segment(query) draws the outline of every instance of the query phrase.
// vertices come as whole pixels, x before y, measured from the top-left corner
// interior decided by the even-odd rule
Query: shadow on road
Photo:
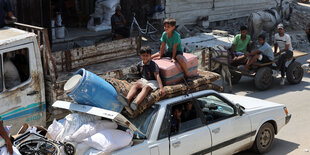
[[[275,138],[274,143],[271,149],[268,153],[264,154],[265,155],[284,155],[289,154],[289,153],[294,151],[295,150],[299,147],[299,144],[298,144],[291,142]],[[250,151],[244,151],[242,152],[241,152],[235,155],[256,155],[256,154]]]
[[[236,94],[239,92],[246,92],[245,96],[253,97],[261,99],[265,99],[286,93],[291,92],[297,92],[306,90],[310,90],[310,88],[307,88],[307,85],[308,87],[310,83],[308,82],[309,80],[306,81],[305,78],[309,79],[310,78],[310,74],[306,73],[304,73],[304,79],[298,84],[292,85],[294,84],[289,84],[286,80],[286,84],[283,86],[280,85],[280,77],[274,79],[272,84],[270,88],[264,91],[257,90],[255,87],[254,83],[254,79],[249,77],[242,77],[241,81],[238,84],[234,85],[233,86],[233,93]]]

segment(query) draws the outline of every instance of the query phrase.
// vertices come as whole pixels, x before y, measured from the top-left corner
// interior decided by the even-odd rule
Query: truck
[[[51,52],[48,36],[48,29],[20,23],[16,23],[11,27],[0,28],[0,114],[5,124],[13,126],[12,132],[15,133],[24,122],[30,125],[37,125],[46,126],[46,122],[52,121],[53,118],[61,118],[67,114],[65,111],[52,108],[51,104],[58,100],[70,100],[63,91],[63,87],[65,83],[77,69],[84,67],[102,77],[109,77],[120,78],[124,75],[130,72],[130,65],[137,62],[138,57],[131,57],[137,54],[140,48],[140,42],[139,38],[129,38],[96,44],[89,46],[62,51]],[[125,57],[128,59],[119,59]]]

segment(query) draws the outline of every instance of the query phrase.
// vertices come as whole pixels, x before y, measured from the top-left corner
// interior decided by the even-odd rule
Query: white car
[[[136,118],[128,120],[119,113],[114,112],[97,108],[89,111],[90,107],[86,106],[79,107],[80,105],[71,103],[66,106],[63,101],[58,101],[52,106],[84,112],[112,119],[122,125],[130,128],[135,131],[133,145],[111,153],[126,155],[132,154],[137,155],[164,155],[168,154],[175,155],[204,154],[220,155],[233,154],[251,148],[256,152],[260,153],[264,153],[270,150],[274,139],[274,135],[278,133],[282,127],[288,123],[291,117],[284,105],[262,100],[249,97],[218,93],[211,90],[207,90],[164,100],[157,103]]]

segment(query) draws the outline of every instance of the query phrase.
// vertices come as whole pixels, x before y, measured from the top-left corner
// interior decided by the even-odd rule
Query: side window
[[[177,104],[176,104],[171,107],[167,108],[163,123],[161,126],[161,129],[159,133],[158,139],[166,138],[170,134],[171,136],[183,133],[200,127],[204,125],[199,114],[197,112],[198,105],[197,102],[193,101],[189,101]]]
[[[197,100],[203,113],[207,123],[211,123],[220,120],[230,117],[234,115],[234,108],[230,105],[223,99],[215,95],[209,95],[207,96],[198,98]]]
[[[3,77],[5,89],[10,89],[21,84],[29,79],[30,75],[29,62],[29,54],[28,49],[21,49],[19,50],[3,53],[3,71],[4,79]]]
[[[173,135],[181,133],[194,129],[198,128],[204,125],[194,105],[195,104],[197,104],[193,101],[189,101],[176,105],[172,106],[171,110],[170,123],[171,121],[170,131],[171,135]]]

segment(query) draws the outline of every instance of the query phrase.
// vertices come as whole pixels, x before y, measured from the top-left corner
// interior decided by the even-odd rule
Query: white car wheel
[[[270,123],[266,123],[262,125],[258,132],[254,143],[252,147],[253,151],[257,153],[263,153],[267,152],[271,149],[274,139],[274,133],[275,133],[273,125]]]

